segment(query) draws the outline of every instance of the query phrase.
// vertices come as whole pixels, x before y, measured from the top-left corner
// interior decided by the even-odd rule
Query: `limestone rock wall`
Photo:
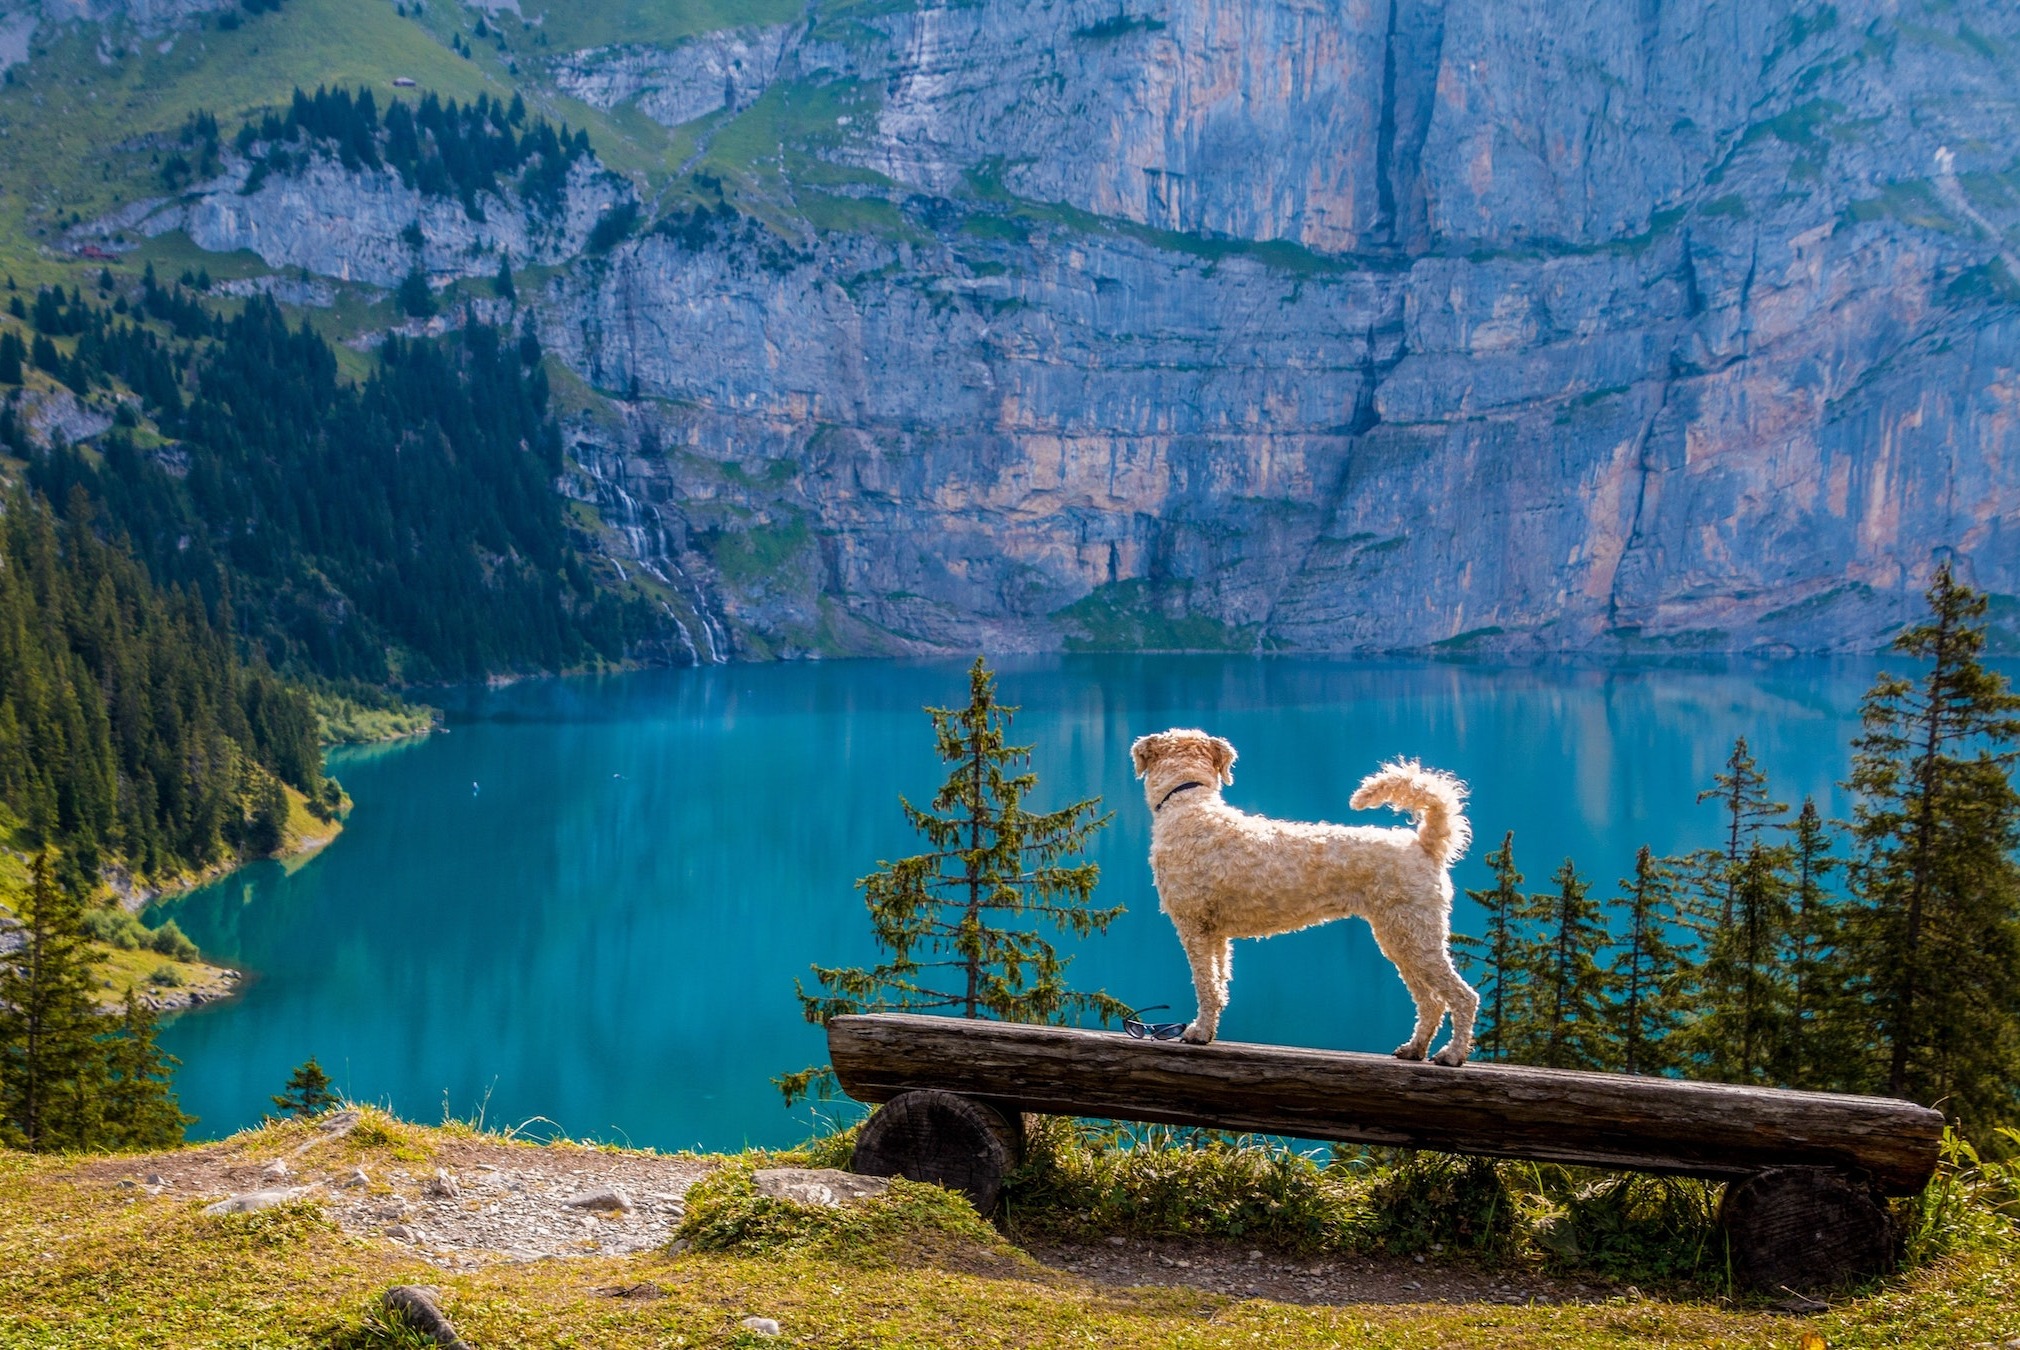
[[[578,256],[601,214],[636,197],[628,183],[586,158],[572,168],[561,209],[548,214],[509,194],[482,193],[476,217],[456,198],[424,195],[389,169],[353,173],[320,153],[303,171],[266,176],[250,194],[243,191],[249,165],[235,161],[226,177],[181,199],[153,205],[141,219],[120,223],[150,236],[181,229],[201,248],[222,253],[246,248],[274,267],[303,268],[322,275],[379,286],[394,286],[417,266],[437,281],[496,274],[501,256],[509,256],[514,267],[563,262]],[[423,243],[416,249],[410,233],[418,225]]]
[[[741,655],[1119,644],[1308,648],[1870,650],[1908,615],[1940,558],[2000,595],[2020,595],[2020,256],[2020,10],[1983,0],[1930,9],[1884,0],[1596,0],[1580,7],[1529,0],[991,0],[910,7],[555,57],[551,77],[581,98],[675,123],[763,112],[767,138],[733,226],[643,233],[601,257],[574,257],[580,235],[493,242],[423,209],[431,268],[452,272],[489,243],[568,263],[532,301],[546,342],[616,410],[572,425],[578,459],[640,525],[612,535],[613,551],[658,552],[699,612],[719,612]],[[209,197],[188,218],[201,243],[383,283],[405,271],[394,236],[415,214],[394,188],[317,173],[239,200]]]

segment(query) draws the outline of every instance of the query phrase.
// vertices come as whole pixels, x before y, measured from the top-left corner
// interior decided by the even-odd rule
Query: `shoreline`
[[[276,862],[289,874],[304,866],[341,835],[353,804],[347,793],[333,818],[324,821],[308,810],[307,798],[290,785],[287,790],[288,814],[281,848],[260,857],[233,856],[193,872],[139,884],[123,868],[111,870],[104,880],[114,902],[127,913],[137,915],[153,905],[171,905],[204,886],[220,881],[248,866],[263,861]],[[205,958],[200,952],[196,960],[171,963],[183,982],[168,986],[129,980],[141,1003],[157,1014],[171,1014],[233,998],[252,981],[252,972]],[[427,736],[438,728],[432,724],[418,729],[325,747],[325,753],[350,745],[382,746]],[[120,948],[103,948],[98,965],[119,965]],[[106,987],[112,989],[117,980],[107,980]]]
[[[291,870],[304,865],[342,833],[352,804],[347,792],[333,819],[324,821],[307,810],[307,800],[296,788],[284,785],[290,809],[282,847],[271,853],[256,857],[239,856],[210,864],[198,871],[144,884],[135,882],[123,868],[113,869],[106,877],[106,884],[119,906],[136,915],[151,905],[172,902],[248,866],[263,861],[274,861]],[[425,726],[376,737],[331,743],[323,747],[326,768],[329,753],[349,748],[376,748],[427,737],[442,729],[438,721]]]
[[[187,873],[149,883],[135,883],[123,869],[114,870],[105,880],[115,902],[128,913],[138,915],[152,905],[171,903],[259,861],[273,861],[291,869],[302,865],[342,834],[347,807],[329,822],[316,821],[324,832],[312,835],[290,829],[281,848],[269,854],[253,857],[238,856],[210,864],[194,873]],[[293,827],[297,813],[308,814],[300,794],[289,787],[290,823]]]

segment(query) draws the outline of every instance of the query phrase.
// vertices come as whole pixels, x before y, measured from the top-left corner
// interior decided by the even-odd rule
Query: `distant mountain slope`
[[[1875,648],[1908,613],[1940,556],[2002,598],[2020,593],[2014,368],[2020,364],[2020,16],[2000,4],[1596,3],[1297,5],[1271,0],[820,4],[407,6],[288,0],[277,14],[101,7],[97,24],[36,17],[30,56],[0,96],[0,169],[0,218],[16,223],[5,260],[48,272],[66,248],[178,259],[233,249],[212,271],[292,300],[335,336],[384,328],[394,274],[407,259],[483,318],[501,256],[549,350],[569,436],[562,488],[613,565],[668,606],[694,656],[1120,645],[1322,649],[1827,650]],[[216,113],[225,139],[295,88],[340,81],[391,98],[521,96],[535,112],[588,129],[597,163],[544,234],[509,193],[464,210],[323,149],[250,182],[260,151],[225,147],[210,179],[161,180],[164,139],[198,106]],[[77,127],[102,127],[95,149],[62,166]]]

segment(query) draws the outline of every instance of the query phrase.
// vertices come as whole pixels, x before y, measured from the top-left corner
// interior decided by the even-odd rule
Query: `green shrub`
[[[117,905],[93,907],[85,912],[83,925],[87,937],[124,950],[136,950],[149,946],[152,935],[133,915]]]
[[[152,985],[168,988],[179,987],[184,983],[182,976],[174,966],[164,963],[156,968],[148,977],[148,982]]]
[[[174,920],[170,919],[160,927],[147,934],[146,947],[158,954],[182,961],[195,961],[199,955],[199,950],[194,942],[185,935]]]
[[[1543,1252],[1551,1264],[1646,1285],[1706,1280],[1722,1285],[1728,1268],[1726,1247],[1717,1216],[1723,1189],[1718,1183],[1689,1178],[1603,1174],[1560,1168],[1528,1169],[1537,1184],[1521,1196],[1525,1203],[1524,1232],[1529,1244]]]
[[[1953,1129],[1945,1128],[1938,1171],[1921,1194],[1901,1206],[1908,1263],[1917,1264],[1938,1258],[1957,1248],[1990,1243],[2002,1246],[2020,1245],[2020,1130],[1999,1126],[1993,1140],[2009,1156],[2003,1161],[1983,1158],[1975,1147]]]
[[[1447,1246],[1504,1255],[1512,1249],[1516,1228],[1516,1205],[1493,1160],[1426,1152],[1404,1152],[1392,1164],[1372,1170],[1366,1193],[1367,1215],[1361,1233],[1368,1242],[1391,1252],[1407,1254]]]
[[[900,1256],[906,1247],[958,1245],[1003,1248],[1002,1238],[979,1216],[964,1196],[927,1184],[894,1179],[887,1193],[837,1206],[809,1206],[759,1195],[753,1174],[761,1167],[816,1165],[807,1155],[750,1153],[736,1157],[689,1188],[680,1236],[701,1251],[757,1254],[789,1252],[846,1256],[853,1264]]]
[[[1267,1139],[1157,1126],[1133,1127],[1028,1117],[1026,1161],[1012,1174],[1005,1194],[1006,1225],[1017,1240],[1103,1236],[1220,1238],[1296,1252],[1455,1252],[1495,1261],[1532,1261],[1652,1284],[1723,1280],[1725,1260],[1716,1220],[1720,1187],[1702,1181],[1613,1174],[1414,1151],[1338,1149],[1330,1160]]]
[[[1321,1165],[1317,1158],[1265,1140],[1162,1126],[1124,1127],[1051,1117],[1029,1117],[1025,1162],[1009,1178],[1005,1206],[1013,1232],[1062,1236],[1121,1233],[1143,1236],[1220,1236],[1302,1252],[1353,1247],[1361,1192],[1348,1167]]]

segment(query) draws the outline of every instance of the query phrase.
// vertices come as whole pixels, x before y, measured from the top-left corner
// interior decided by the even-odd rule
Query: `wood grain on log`
[[[1009,1109],[1213,1127],[1317,1139],[1723,1178],[1746,1176],[1776,1166],[1819,1166],[1863,1175],[1884,1194],[1913,1194],[1934,1174],[1943,1122],[1938,1112],[1897,1100],[1475,1063],[1457,1069],[1375,1055],[1222,1042],[1205,1046],[1131,1039],[1119,1033],[908,1015],[839,1016],[829,1024],[830,1057],[843,1089],[860,1101],[879,1102],[914,1089],[932,1088],[996,1100]]]
[[[1743,1288],[1763,1293],[1788,1292],[1808,1297],[1826,1294],[1886,1273],[1895,1265],[1899,1236],[1885,1208],[1867,1189],[1828,1169],[1793,1167],[1772,1169],[1727,1186],[1719,1214],[1729,1240],[1734,1274]]]
[[[987,1217],[995,1210],[1007,1172],[1017,1164],[1021,1150],[1021,1120],[1016,1126],[990,1106],[966,1096],[931,1089],[898,1093],[866,1121],[857,1138],[851,1170],[862,1175],[895,1176],[937,1184],[967,1194],[979,1214]]]

